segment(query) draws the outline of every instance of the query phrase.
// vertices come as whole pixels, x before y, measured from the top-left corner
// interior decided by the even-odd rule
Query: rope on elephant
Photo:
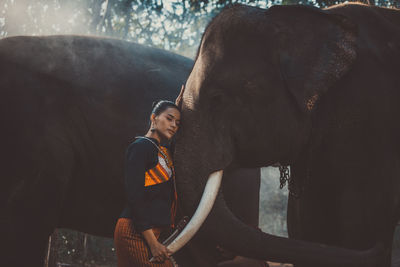
[[[288,188],[289,194],[297,199],[300,198],[301,194],[302,191],[296,192],[294,182],[294,180],[292,179],[290,171],[289,166],[279,166],[280,176],[280,189],[284,189],[283,188],[286,184],[287,183],[288,184]]]

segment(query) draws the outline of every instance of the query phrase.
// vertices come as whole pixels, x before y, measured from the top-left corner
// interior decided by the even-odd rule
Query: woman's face
[[[174,136],[177,131],[179,127],[180,121],[180,113],[176,108],[170,107],[164,111],[157,116],[154,115],[156,114],[152,114],[152,122],[161,138],[165,138],[165,139],[169,140]]]

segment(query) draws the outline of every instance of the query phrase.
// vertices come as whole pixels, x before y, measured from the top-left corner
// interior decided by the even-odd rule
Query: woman
[[[135,141],[129,145],[126,152],[125,173],[125,187],[127,194],[128,204],[122,212],[115,227],[114,239],[119,267],[146,266],[173,266],[168,249],[157,240],[161,233],[169,229],[173,223],[176,207],[176,195],[173,164],[167,148],[160,145],[169,142],[177,131],[180,123],[180,110],[173,102],[162,100],[153,104],[153,109],[150,117],[151,126],[145,137],[136,137]],[[155,258],[156,262],[149,261],[152,256]]]

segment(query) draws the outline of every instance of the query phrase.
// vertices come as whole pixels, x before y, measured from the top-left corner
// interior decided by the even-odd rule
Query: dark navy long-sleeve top
[[[154,227],[163,227],[171,225],[171,208],[174,190],[173,180],[172,178],[165,182],[149,186],[145,186],[145,172],[150,169],[155,167],[158,163],[158,148],[147,139],[139,138],[129,145],[126,151],[125,166],[125,189],[127,201],[127,205],[123,210],[119,217],[122,218],[131,218],[136,232],[141,232]],[[158,141],[153,138],[149,138],[158,145]]]

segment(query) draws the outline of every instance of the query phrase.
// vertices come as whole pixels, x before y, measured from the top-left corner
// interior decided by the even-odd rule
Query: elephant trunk
[[[379,247],[366,251],[358,251],[341,248],[327,246],[325,245],[270,235],[245,224],[235,217],[226,205],[221,193],[220,192],[212,210],[201,230],[206,236],[211,237],[220,245],[240,255],[253,258],[277,262],[297,264],[306,266],[310,265],[315,266],[377,266]]]
[[[261,231],[245,224],[235,217],[226,205],[220,189],[215,203],[205,222],[200,229],[200,235],[212,239],[223,247],[243,256],[259,259],[297,264],[324,266],[347,266],[351,267],[362,266],[374,266],[378,257],[376,249],[364,252],[328,246],[320,244],[297,240],[274,236]],[[192,140],[188,143],[177,142],[175,154],[178,192],[182,209],[186,215],[192,215],[196,209],[210,173],[218,171],[216,164],[224,166],[220,171],[228,165],[230,161],[223,161],[226,157],[216,155],[218,151],[221,152],[223,148],[214,146],[215,150],[209,154],[205,153],[207,146],[201,139]],[[208,143],[213,142],[207,138]],[[242,182],[246,182],[245,177]]]

